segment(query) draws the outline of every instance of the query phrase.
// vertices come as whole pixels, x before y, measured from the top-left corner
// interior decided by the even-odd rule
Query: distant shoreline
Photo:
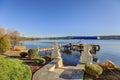
[[[120,36],[70,36],[66,37],[52,37],[40,38],[36,37],[38,38],[34,37],[30,38],[32,37],[24,37],[20,40],[64,40],[62,39],[66,40],[70,40],[73,39],[71,40],[75,39],[78,40],[76,39],[81,40],[120,40]]]

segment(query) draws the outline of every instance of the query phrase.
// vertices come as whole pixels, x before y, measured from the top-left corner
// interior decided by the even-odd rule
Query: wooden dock
[[[59,46],[59,48],[64,48],[64,50],[73,50],[82,51],[84,46],[82,45],[84,44],[78,44],[80,43],[76,44],[70,44]],[[37,52],[42,51],[47,51],[55,49],[52,47],[48,47],[46,48],[35,48],[39,51]],[[93,46],[97,46],[99,45],[95,45],[91,44]],[[28,50],[27,48],[26,53]],[[98,49],[99,49],[99,48],[98,47]]]
[[[55,48],[51,47],[48,47],[50,48],[38,48],[38,51],[42,51],[53,50]]]
[[[42,51],[53,50],[55,48],[51,47],[47,47],[49,48],[38,48],[37,47],[38,51]],[[78,46],[83,44],[73,44],[71,45],[70,46]],[[68,46],[70,45],[64,45],[63,46],[59,46],[59,48],[63,48],[67,46],[70,47]]]

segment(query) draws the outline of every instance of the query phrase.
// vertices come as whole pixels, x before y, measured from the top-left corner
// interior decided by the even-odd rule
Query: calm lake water
[[[96,53],[98,54],[93,55],[97,57],[98,57],[101,62],[105,62],[107,58],[108,59],[109,59],[115,63],[115,64],[120,65],[120,40],[36,40],[32,41],[22,41],[20,42],[28,48],[39,48],[37,47],[41,48],[46,47],[51,47],[54,41],[56,41],[60,44],[58,45],[62,45],[70,43],[75,43],[79,42],[85,44],[96,44],[100,45],[101,48],[99,52]],[[64,61],[65,59],[66,63],[66,64],[70,65],[74,65],[78,63],[79,61],[79,56],[78,58],[79,53],[78,52],[74,52],[74,53],[73,55],[63,54],[62,56]]]

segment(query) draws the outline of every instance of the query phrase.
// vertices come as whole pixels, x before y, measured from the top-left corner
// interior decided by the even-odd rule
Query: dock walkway
[[[51,50],[55,49],[52,47],[49,47],[45,48],[34,48],[37,49],[39,51],[44,51]],[[59,46],[59,48],[62,48],[67,46],[70,47],[69,45],[64,45],[66,46],[62,45],[64,46]],[[79,46],[81,44],[72,44],[72,46]],[[27,49],[25,52],[27,52],[29,50]]]

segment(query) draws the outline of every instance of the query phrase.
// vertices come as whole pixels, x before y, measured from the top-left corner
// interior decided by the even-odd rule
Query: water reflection
[[[65,53],[62,54],[63,62],[63,63],[65,66],[69,66],[70,65],[75,66],[79,63],[80,57],[80,53],[76,51],[72,51],[72,53],[71,54]]]

